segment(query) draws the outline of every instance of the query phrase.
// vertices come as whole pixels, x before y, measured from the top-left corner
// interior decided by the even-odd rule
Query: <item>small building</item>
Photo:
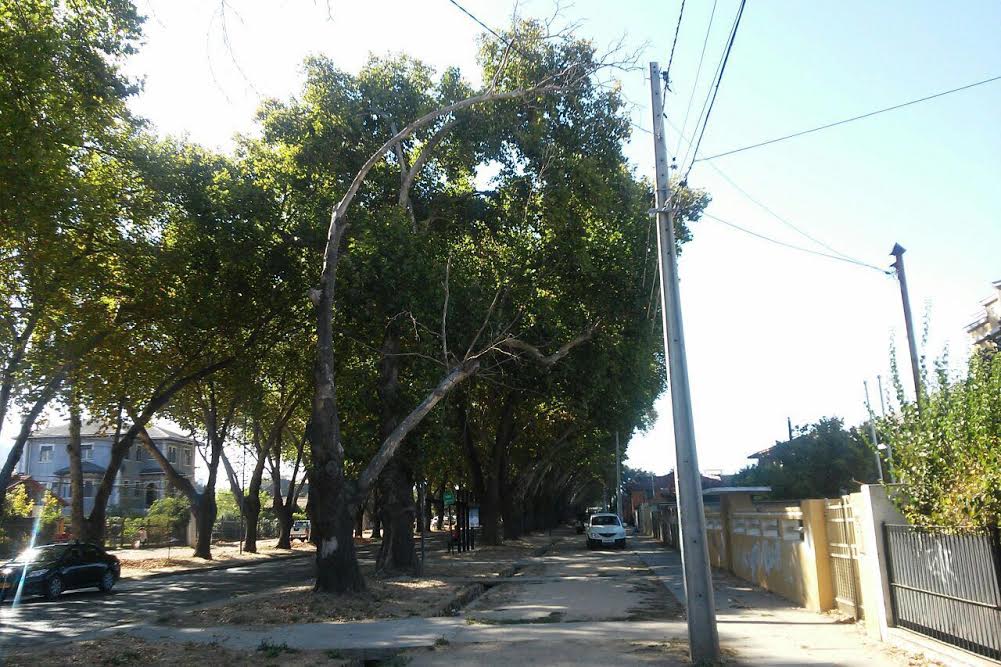
[[[972,340],[973,345],[977,347],[1001,346],[1001,279],[992,283],[994,294],[981,302],[981,309],[976,315],[974,320],[967,325],[966,329]]]
[[[69,457],[67,449],[69,441],[69,423],[35,431],[27,440],[23,454],[18,464],[18,473],[29,477],[68,504],[70,497]],[[172,493],[165,473],[138,439],[124,458],[107,505],[129,512],[143,512],[156,500]],[[115,428],[99,422],[88,422],[81,427],[81,464],[83,476],[84,513],[92,511],[94,498],[110,460]],[[156,447],[181,475],[193,481],[196,441],[160,427],[148,426],[147,431]]]

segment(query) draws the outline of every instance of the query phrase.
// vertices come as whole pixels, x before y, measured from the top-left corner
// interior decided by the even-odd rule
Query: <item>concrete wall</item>
[[[830,574],[823,500],[805,500],[793,505],[752,505],[749,496],[724,496],[719,523],[719,537],[710,538],[710,543],[724,544],[725,548],[715,556],[715,561],[738,576],[814,611],[821,611],[833,608],[834,602]],[[724,532],[723,515],[728,519],[725,525],[728,529]]]

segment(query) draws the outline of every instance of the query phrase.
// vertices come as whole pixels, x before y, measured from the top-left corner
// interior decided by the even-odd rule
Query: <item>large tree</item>
[[[128,157],[134,144],[135,124],[126,111],[125,99],[137,89],[121,72],[122,61],[135,50],[142,22],[131,2],[64,2],[29,0],[0,6],[0,258],[5,266],[0,278],[0,425],[15,401],[25,406],[21,429],[0,474],[1,495],[37,418],[59,391],[64,381],[121,320],[113,284],[121,269],[123,245],[141,235],[149,217],[148,200]]]

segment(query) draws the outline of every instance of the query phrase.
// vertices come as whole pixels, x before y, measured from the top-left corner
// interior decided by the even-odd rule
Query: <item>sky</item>
[[[996,195],[1001,176],[1001,81],[831,129],[694,165],[688,182],[712,194],[708,213],[774,239],[827,252],[766,211],[765,207],[843,254],[888,269],[893,243],[904,245],[912,307],[919,329],[927,318],[931,332],[923,353],[934,358],[947,346],[957,366],[968,352],[965,327],[1001,273],[1001,203]],[[746,456],[785,438],[787,417],[797,426],[833,415],[855,425],[865,419],[863,381],[888,383],[890,342],[901,350],[902,373],[909,374],[897,280],[876,270],[780,247],[707,218],[693,226],[694,240],[685,246],[680,262],[682,304],[699,460],[702,470],[732,472],[747,464]],[[748,1],[699,153],[704,157],[1001,75],[1001,4],[981,0],[952,5],[927,0],[810,2]],[[131,106],[159,131],[225,150],[236,133],[254,132],[253,114],[261,98],[295,96],[302,83],[301,63],[308,55],[324,54],[346,71],[357,71],[371,53],[405,52],[439,69],[457,65],[475,82],[476,39],[483,29],[448,0],[396,1],[153,0],[139,5],[148,18],[145,43],[128,68],[145,86]],[[601,47],[619,41],[640,52],[639,68],[618,74],[636,128],[626,151],[639,176],[654,178],[647,61],[667,62],[681,0],[580,0],[561,9],[561,20]],[[740,0],[689,0],[682,17],[665,106],[669,122],[680,128],[692,103],[685,134],[690,137],[724,47]],[[669,396],[657,401],[659,418],[651,430],[630,438],[626,464],[662,473],[673,468],[673,440]],[[486,24],[500,28],[509,22],[515,4],[501,0],[463,0],[461,4]],[[527,0],[517,5],[520,16],[550,16],[555,6],[551,0]],[[682,165],[687,147],[669,127],[668,147]],[[704,43],[705,55],[700,78],[695,79]]]

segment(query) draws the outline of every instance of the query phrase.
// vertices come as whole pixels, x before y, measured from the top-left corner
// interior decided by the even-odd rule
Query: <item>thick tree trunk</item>
[[[384,572],[416,574],[418,564],[414,536],[416,508],[413,495],[413,476],[405,460],[406,449],[401,449],[390,461],[380,476],[380,485],[382,489],[382,521],[383,535],[381,547],[377,557],[377,570]]]
[[[276,511],[278,522],[278,541],[275,548],[282,549],[291,549],[290,534],[293,520],[291,508],[283,508]]]
[[[67,451],[69,462],[71,502],[71,532],[75,539],[80,539],[83,533],[84,514],[83,501],[83,483],[81,453],[81,418],[79,406],[75,400],[71,398],[70,411],[69,437],[67,447]]]
[[[384,572],[416,574],[418,565],[414,537],[414,524],[417,513],[413,496],[413,473],[409,461],[411,453],[403,444],[392,457],[382,471],[377,483],[381,495],[383,539],[377,558],[377,571]],[[395,324],[391,324],[386,330],[379,366],[379,379],[378,392],[381,412],[380,431],[380,440],[384,442],[399,424],[400,404],[399,375],[401,342]]]
[[[359,538],[363,538],[365,506],[361,504],[355,514],[355,537]]]
[[[248,493],[244,499],[244,517],[246,524],[244,543],[244,551],[251,553],[257,553],[258,528],[258,524],[261,508],[259,489],[254,493]]]
[[[197,503],[193,504],[196,523],[196,543],[193,555],[198,558],[212,560],[211,547],[211,537],[217,513],[217,508],[215,499],[214,484],[213,487],[206,486],[205,490],[200,494]]]

